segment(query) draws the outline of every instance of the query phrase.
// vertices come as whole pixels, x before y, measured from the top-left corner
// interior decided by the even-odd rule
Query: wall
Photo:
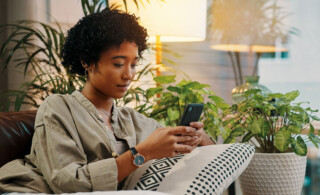
[[[6,10],[7,5],[7,1],[0,1],[0,25],[5,24],[7,20],[7,8]],[[4,90],[8,88],[8,83],[7,70],[2,71],[2,69],[0,69],[0,90]],[[7,33],[3,33],[3,36],[0,36],[0,43],[1,43],[5,40],[6,34]],[[1,58],[0,60],[1,62]]]
[[[10,23],[14,23],[19,20],[32,20],[45,21],[46,15],[47,14],[46,9],[46,1],[40,0],[2,0],[0,6],[1,11],[1,15],[0,24]],[[1,89],[18,89],[22,83],[29,79],[33,79],[26,77],[22,74],[23,69],[18,69],[11,64],[11,63],[5,73],[0,77]],[[6,39],[7,34],[1,34],[0,40],[2,41]],[[12,62],[15,59],[13,58]]]
[[[320,19],[320,1],[316,0],[301,1],[297,0],[290,1],[291,9],[290,20],[288,25],[295,27],[300,31],[299,35],[290,35],[289,52],[289,57],[286,59],[278,59],[262,60],[260,64],[260,68],[261,82],[275,92],[282,92],[282,93],[294,90],[300,90],[300,97],[296,100],[310,102],[310,104],[305,104],[305,105],[315,109],[320,109],[320,79],[319,75],[320,69],[320,27],[319,23]]]
[[[191,79],[202,83],[211,85],[211,89],[219,96],[225,99],[227,103],[232,104],[231,93],[232,89],[236,86],[233,73],[232,64],[228,55],[227,52],[221,52],[214,50],[210,48],[210,42],[211,41],[207,40],[202,42],[178,43],[165,43],[168,49],[173,51],[181,55],[181,58],[177,58],[167,53],[164,54],[164,58],[168,58],[178,64],[177,68],[186,73]],[[248,60],[248,55],[244,54],[241,54],[241,62],[244,76],[248,76],[252,73],[253,67],[249,65]],[[179,74],[179,77],[182,78],[183,74]]]

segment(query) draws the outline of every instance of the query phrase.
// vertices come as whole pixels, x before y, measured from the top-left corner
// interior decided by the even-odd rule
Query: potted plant
[[[218,132],[222,125],[221,117],[219,117],[219,112],[230,107],[225,103],[223,98],[215,95],[213,91],[207,89],[211,85],[202,84],[196,81],[184,80],[177,83],[175,79],[176,75],[161,75],[153,79],[157,84],[157,86],[147,89],[143,95],[145,103],[135,108],[138,112],[142,113],[149,117],[153,118],[165,126],[177,126],[185,108],[188,103],[202,103],[204,106],[202,117],[202,121],[205,126],[204,130],[213,138],[217,138]]]
[[[300,194],[304,179],[306,164],[307,147],[306,142],[311,142],[317,147],[320,142],[320,138],[315,135],[312,120],[319,121],[320,119],[313,114],[319,111],[302,107],[303,103],[296,103],[292,102],[299,96],[299,91],[294,91],[284,94],[279,93],[261,94],[259,89],[253,89],[245,92],[243,96],[245,100],[232,106],[224,111],[223,116],[227,118],[224,122],[225,130],[222,135],[225,139],[225,143],[233,142],[237,138],[242,138],[241,142],[249,142],[255,145],[256,152],[249,166],[240,177],[240,184],[244,194]],[[310,128],[308,135],[304,136],[300,135],[305,128]]]

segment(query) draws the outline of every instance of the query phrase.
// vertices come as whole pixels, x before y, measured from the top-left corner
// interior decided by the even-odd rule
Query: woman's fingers
[[[176,144],[175,147],[175,151],[179,153],[190,153],[192,151],[193,147],[189,145],[181,144]]]
[[[183,142],[182,144],[193,146],[197,146],[200,142],[200,139],[198,138],[192,141]]]
[[[180,135],[182,136],[176,136],[176,141],[177,143],[188,142],[197,140],[199,138],[196,136],[186,136]]]
[[[190,126],[197,129],[200,129],[204,127],[204,124],[201,122],[192,122],[191,121]]]
[[[196,129],[192,127],[188,126],[177,126],[179,127],[175,127],[171,129],[170,133],[173,135],[195,135],[196,133]]]

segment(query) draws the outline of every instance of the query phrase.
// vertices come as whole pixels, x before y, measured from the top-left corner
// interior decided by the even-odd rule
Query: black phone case
[[[203,108],[203,104],[195,103],[190,103],[192,104],[188,104],[184,111],[183,115],[180,121],[179,126],[189,126],[190,124],[190,122],[194,122],[199,121]]]

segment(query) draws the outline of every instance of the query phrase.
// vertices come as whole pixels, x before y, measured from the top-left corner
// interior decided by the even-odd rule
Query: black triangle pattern
[[[178,156],[174,157],[159,159],[155,160],[148,168],[146,171],[139,180],[136,185],[134,189],[137,190],[147,190],[156,191],[160,184],[160,183],[166,175],[171,169],[184,155],[185,154],[179,154]]]

